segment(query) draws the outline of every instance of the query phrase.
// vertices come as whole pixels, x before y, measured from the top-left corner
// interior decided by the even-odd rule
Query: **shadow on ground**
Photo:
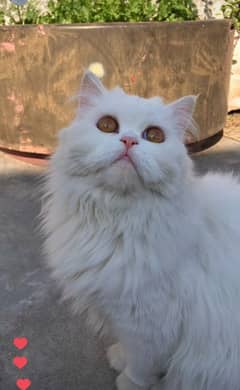
[[[0,216],[1,220],[0,231],[0,334],[1,346],[0,359],[1,363],[0,378],[0,389],[16,390],[15,380],[20,377],[29,377],[32,382],[31,390],[114,390],[115,373],[108,368],[105,356],[105,348],[109,341],[97,340],[86,327],[83,319],[72,315],[68,304],[59,303],[60,294],[54,282],[50,279],[41,254],[42,239],[38,226],[38,216],[40,209],[41,172],[29,169],[25,172],[25,165],[15,167],[11,166],[11,171],[6,167],[0,170]],[[240,172],[240,145],[226,139],[224,143],[203,153],[193,156],[198,172],[202,173],[211,170]],[[28,338],[29,344],[24,351],[17,351],[12,342],[14,337],[23,336]],[[26,356],[30,363],[20,372],[12,363],[13,356]],[[2,161],[0,155],[0,169]]]

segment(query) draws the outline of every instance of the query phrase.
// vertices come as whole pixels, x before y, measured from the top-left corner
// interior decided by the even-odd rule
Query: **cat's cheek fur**
[[[138,168],[138,172],[144,184],[145,188],[151,189],[170,197],[180,189],[192,174],[192,162],[186,153],[185,147],[179,142],[169,142],[168,144],[156,145],[159,147],[154,149],[154,153],[147,153],[140,149],[136,150],[134,154],[134,160]]]

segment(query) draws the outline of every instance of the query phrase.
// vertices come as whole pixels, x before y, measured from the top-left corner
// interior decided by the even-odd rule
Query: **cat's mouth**
[[[113,161],[113,165],[114,164],[120,163],[122,166],[121,168],[129,169],[133,168],[135,172],[140,180],[141,182],[142,180],[142,179],[138,168],[136,163],[134,161],[132,157],[131,157],[126,151],[122,153]]]
[[[135,173],[141,182],[142,182],[142,178],[138,167],[136,162],[134,161],[132,156],[126,151],[124,151],[116,158],[112,161],[111,165],[116,166],[119,164],[119,168],[122,172],[131,171]]]
[[[127,163],[131,164],[135,169],[136,170],[137,170],[134,162],[131,157],[128,153],[125,152],[121,154],[118,158],[114,160],[114,164],[115,163],[119,161],[125,161]]]

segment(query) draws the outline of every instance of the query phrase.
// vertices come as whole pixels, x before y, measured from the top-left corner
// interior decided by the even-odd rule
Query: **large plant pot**
[[[224,20],[205,21],[176,23],[124,23],[96,25],[76,25],[16,26],[0,28],[0,83],[1,87],[0,100],[0,147],[11,150],[45,155],[51,153],[55,146],[58,129],[67,125],[73,119],[75,106],[68,98],[77,93],[83,70],[89,67],[102,77],[106,86],[112,87],[117,84],[123,87],[127,92],[148,97],[155,95],[161,95],[168,101],[190,94],[200,94],[195,115],[200,128],[198,149],[215,141],[221,136],[227,112],[227,103],[233,43],[233,34],[230,21]]]

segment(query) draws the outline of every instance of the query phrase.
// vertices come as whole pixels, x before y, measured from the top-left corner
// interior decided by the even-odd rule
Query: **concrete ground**
[[[41,176],[45,168],[37,167],[24,163],[4,154],[0,154],[0,304],[0,389],[9,390],[15,390],[17,378],[28,378],[32,381],[31,390],[114,390],[115,373],[109,369],[105,356],[106,345],[110,340],[102,341],[93,336],[91,331],[87,329],[82,318],[74,317],[71,313],[68,304],[59,303],[60,294],[53,281],[49,277],[41,253],[42,238],[38,230],[38,215],[41,204],[40,198]],[[215,170],[240,172],[240,143],[232,138],[225,137],[214,147],[193,157],[198,171],[203,172],[213,169]],[[18,351],[12,344],[14,337],[26,336],[30,344],[22,351]],[[25,355],[29,361],[28,365],[20,371],[12,363],[13,356]]]

